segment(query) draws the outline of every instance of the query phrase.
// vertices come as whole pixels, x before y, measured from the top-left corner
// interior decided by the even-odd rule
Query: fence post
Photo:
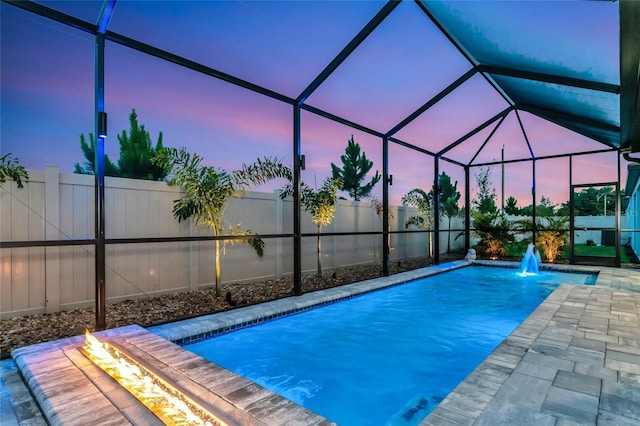
[[[47,165],[45,172],[45,238],[48,240],[55,240],[60,238],[59,228],[60,224],[60,177],[58,167],[56,166]],[[45,247],[45,295],[46,313],[52,313],[59,312],[60,308],[60,247]]]
[[[199,290],[200,278],[200,269],[199,255],[202,243],[193,241],[189,243],[189,291],[195,291]],[[191,216],[189,219],[189,236],[198,235],[197,228],[193,222],[193,218]]]
[[[275,228],[276,234],[282,234],[283,232],[284,213],[283,212],[283,201],[280,196],[282,190],[276,189],[278,190],[274,190],[275,202],[275,212],[274,216],[275,222]],[[282,238],[276,238],[276,246],[275,269],[275,278],[278,279],[282,278],[283,274],[283,243]]]

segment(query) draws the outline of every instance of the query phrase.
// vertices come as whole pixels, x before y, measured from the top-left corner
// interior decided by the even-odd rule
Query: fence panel
[[[2,249],[0,318],[93,306],[95,294],[95,250],[93,246]],[[55,166],[48,166],[45,172],[30,171],[30,180],[24,189],[19,189],[9,180],[0,191],[0,237],[5,241],[52,239],[92,239],[95,233],[94,176],[61,174]],[[215,283],[214,241],[197,242],[108,244],[106,248],[106,295],[109,302],[172,292],[205,288]],[[173,201],[180,197],[180,190],[165,183],[107,177],[105,181],[105,229],[107,239],[212,235],[209,229],[193,226],[191,219],[179,223],[172,214]],[[245,244],[227,245],[221,261],[222,283],[243,282],[276,278],[293,274],[293,239],[288,237],[265,239],[264,257],[260,258],[251,247]],[[277,191],[271,193],[249,192],[240,199],[231,199],[225,215],[227,227],[241,223],[241,228],[264,234],[293,233],[292,199],[281,200]],[[355,235],[322,237],[323,268],[327,270],[382,261],[382,235]],[[333,223],[323,228],[323,232],[382,232],[382,221],[370,203],[339,200]],[[406,235],[393,234],[391,238],[391,260],[401,260],[428,254],[428,233]],[[302,264],[305,274],[316,271],[316,237],[312,236],[302,240]],[[405,206],[391,206],[390,230],[403,230],[406,218],[416,214],[416,210]],[[302,212],[302,232],[314,234],[318,231],[308,212]]]

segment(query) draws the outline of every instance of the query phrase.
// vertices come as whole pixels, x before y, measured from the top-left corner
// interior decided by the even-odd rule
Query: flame
[[[100,341],[87,330],[85,334],[85,343],[84,352],[87,357],[108,374],[159,417],[165,424],[174,425],[188,425],[225,426],[224,423],[148,369],[142,366],[121,350],[107,342]]]

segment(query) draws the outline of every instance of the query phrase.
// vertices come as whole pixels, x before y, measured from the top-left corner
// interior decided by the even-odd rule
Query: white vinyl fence
[[[94,246],[77,246],[0,249],[0,318],[64,310],[93,305],[95,294]],[[30,171],[30,181],[22,190],[8,180],[0,191],[0,240],[7,241],[90,239],[94,237],[94,176],[59,173],[56,166],[48,166],[45,171]],[[106,289],[108,302],[180,291],[195,290],[212,286],[215,280],[213,241],[121,244],[107,244],[106,249]],[[194,227],[190,220],[180,223],[172,215],[173,200],[180,197],[180,190],[165,183],[107,177],[105,181],[106,239],[211,235],[209,230]],[[227,245],[221,264],[221,282],[238,283],[282,277],[293,272],[293,238],[270,238],[265,240],[264,257],[260,258],[245,244]],[[228,225],[241,224],[241,228],[261,234],[292,234],[292,200],[281,200],[277,193],[250,192],[244,197],[230,202],[225,214]],[[355,265],[382,262],[382,235],[322,237],[322,270],[330,270]],[[324,228],[322,232],[381,232],[381,220],[370,203],[339,200],[333,224]],[[391,257],[394,261],[428,255],[429,237],[427,233],[399,235],[393,234],[391,240]],[[316,268],[316,237],[309,237],[302,240],[302,271],[313,272]],[[406,219],[418,213],[414,209],[402,206],[392,206],[391,230],[402,230]],[[316,228],[306,211],[302,219],[302,233],[316,233]],[[458,232],[451,232],[451,249],[464,246],[463,238],[453,241]],[[446,233],[441,233],[440,252],[446,251]],[[455,220],[451,227],[461,228],[461,220]],[[441,229],[447,229],[447,220],[441,220]]]

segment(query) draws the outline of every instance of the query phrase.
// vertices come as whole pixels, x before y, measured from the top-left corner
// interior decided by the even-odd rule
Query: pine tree
[[[478,175],[476,175],[476,182],[478,187],[476,195],[477,199],[472,200],[474,207],[481,213],[496,213],[498,209],[495,200],[497,196],[495,189],[490,181],[491,171],[492,171],[491,167],[481,167]]]
[[[130,125],[129,135],[124,129],[117,137],[120,145],[120,157],[118,161],[118,165],[121,177],[137,179],[142,179],[158,181],[165,179],[168,173],[168,170],[150,162],[163,147],[163,135],[160,131],[155,147],[152,146],[149,132],[145,130],[145,126],[138,123],[136,110],[133,108],[129,117]]]
[[[74,173],[79,174],[86,174],[91,175],[95,174],[95,151],[96,141],[93,133],[89,133],[88,136],[89,142],[87,143],[84,133],[80,135],[80,146],[86,160],[81,166],[78,162],[74,166]],[[121,176],[118,168],[110,159],[106,153],[104,156],[105,176]]]
[[[515,197],[511,196],[506,200],[505,212],[506,214],[513,215],[517,215],[520,213],[520,209],[517,206],[517,200]]]
[[[145,130],[145,126],[138,123],[136,110],[132,109],[129,118],[130,126],[129,133],[124,129],[117,137],[120,149],[118,164],[113,163],[108,155],[104,154],[105,176],[109,176],[159,181],[167,178],[168,170],[152,162],[152,160],[163,147],[163,135],[160,131],[155,147],[152,146],[149,132]],[[86,161],[82,164],[76,163],[74,167],[74,174],[95,174],[95,154],[96,140],[93,133],[88,133],[88,143],[84,134],[80,134],[80,147]]]
[[[341,190],[345,191],[356,201],[367,198],[381,177],[377,171],[369,183],[362,185],[362,183],[373,166],[373,162],[367,159],[366,154],[361,151],[359,144],[355,142],[352,135],[345,150],[345,154],[341,156],[343,167],[341,168],[332,163],[331,165],[332,171],[332,179],[341,181],[343,186]]]

